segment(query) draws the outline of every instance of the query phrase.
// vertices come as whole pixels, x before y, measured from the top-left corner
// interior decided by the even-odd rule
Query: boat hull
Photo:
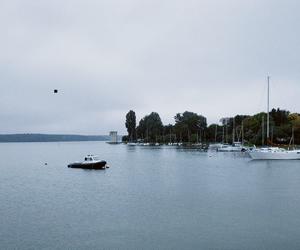
[[[90,169],[106,169],[107,165],[106,161],[98,161],[100,162],[86,163],[72,163],[68,165],[69,168],[73,168]]]
[[[249,152],[250,157],[254,160],[300,160],[300,151],[295,151],[277,152],[266,152],[252,151],[254,152]]]
[[[237,147],[239,148],[235,147],[228,147],[224,148],[217,148],[217,151],[220,152],[242,152],[243,150],[244,149]]]

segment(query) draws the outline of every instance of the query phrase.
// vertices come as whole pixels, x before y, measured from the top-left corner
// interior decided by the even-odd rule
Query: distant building
[[[118,143],[118,135],[117,131],[110,131],[109,136],[110,134],[110,143]]]

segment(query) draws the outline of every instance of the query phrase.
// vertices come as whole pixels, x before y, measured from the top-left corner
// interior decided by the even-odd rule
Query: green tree
[[[294,132],[294,141],[296,144],[300,144],[300,114],[296,113],[293,113],[288,116],[289,123],[291,124],[293,131],[291,132]]]
[[[127,135],[123,136],[122,137],[122,142],[128,142],[129,140]]]
[[[154,112],[150,113],[152,114],[147,115],[143,118],[140,120],[139,125],[137,129],[138,136],[140,139],[144,139],[144,141],[150,142],[154,142],[158,140],[158,137],[160,137],[162,133],[163,129],[163,125],[160,117],[158,113]]]
[[[244,139],[252,144],[261,145],[262,141],[262,134],[264,134],[264,138],[266,138],[266,132],[267,114],[263,112],[262,112],[252,116],[248,117],[243,121],[244,129]],[[264,120],[264,126],[262,126],[263,122]]]
[[[223,138],[223,126],[220,126],[216,124],[212,124],[207,127],[206,132],[208,141],[213,142],[221,142]]]
[[[273,108],[270,113],[270,117],[273,119],[275,126],[280,126],[288,123],[289,120],[288,119],[290,112],[285,110],[280,110],[278,107],[277,110]]]
[[[129,141],[135,141],[136,139],[136,115],[134,111],[132,110],[130,110],[126,115],[126,120],[125,125],[127,129],[128,133],[128,137]]]
[[[163,140],[165,143],[174,142],[175,142],[176,137],[176,133],[173,125],[172,124],[168,124],[168,125],[163,126]]]
[[[242,127],[244,120],[245,120],[251,116],[245,115],[236,115],[236,116],[228,118],[226,118],[226,123],[228,135],[227,135],[229,143],[230,142],[232,142],[233,138],[233,131],[235,135],[234,141],[241,141],[242,139]]]
[[[184,141],[189,142],[191,141],[191,135],[194,134],[198,134],[201,136],[202,132],[205,131],[205,130],[207,126],[207,122],[205,117],[196,113],[186,111],[183,113],[177,113],[175,117],[174,116],[175,122],[175,128],[177,133],[180,133]]]

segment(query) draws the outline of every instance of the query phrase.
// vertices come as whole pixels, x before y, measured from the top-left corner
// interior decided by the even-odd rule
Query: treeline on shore
[[[266,139],[267,127],[267,113],[263,112],[253,115],[237,115],[233,117],[224,118],[220,119],[220,124],[210,124],[208,127],[206,117],[196,113],[188,111],[181,113],[177,113],[174,117],[174,124],[163,124],[159,115],[157,112],[153,112],[143,117],[137,125],[135,112],[131,109],[126,115],[126,120],[125,124],[128,134],[122,138],[122,142],[138,142],[161,143],[210,143],[214,142],[231,143],[238,141],[251,145],[263,145],[267,143]],[[286,110],[283,110],[279,109],[272,109],[269,114],[270,116],[270,141],[275,144],[287,144],[291,143],[300,144],[300,114],[296,113],[292,113]]]
[[[105,136],[101,135],[100,136],[92,135],[74,135],[54,134],[1,134],[0,137],[0,142],[49,142],[70,141],[105,141],[109,140],[109,136]]]

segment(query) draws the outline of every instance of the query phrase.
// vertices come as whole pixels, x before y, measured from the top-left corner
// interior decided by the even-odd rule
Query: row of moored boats
[[[296,149],[291,150],[283,148],[277,147],[262,147],[260,148],[244,146],[240,142],[236,142],[231,145],[227,144],[214,144],[210,145],[210,149],[214,149],[219,152],[247,152],[253,160],[300,160],[300,150]]]
[[[246,146],[239,142],[235,142],[232,144],[222,143],[218,143],[210,144],[208,148],[210,150],[215,150],[218,152],[245,152],[249,154],[252,159],[259,160],[300,160],[300,150],[295,149],[291,150],[283,148],[277,147],[262,147],[258,148],[254,146],[252,147]],[[132,146],[149,146],[153,145],[158,146],[158,143],[154,144],[146,143],[127,143],[127,145]],[[169,143],[168,146],[182,146],[182,143]],[[202,144],[196,144],[199,146]]]

